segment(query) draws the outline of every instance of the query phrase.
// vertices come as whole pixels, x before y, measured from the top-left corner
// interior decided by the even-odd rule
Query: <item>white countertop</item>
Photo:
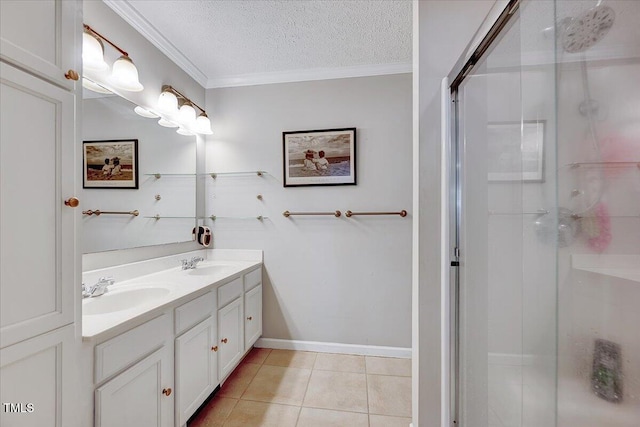
[[[117,298],[118,294],[129,295],[131,290],[151,288],[160,288],[159,294],[130,308],[101,314],[82,314],[82,338],[88,340],[129,322],[133,324],[136,319],[156,312],[160,313],[171,305],[178,305],[191,299],[191,296],[208,288],[215,288],[254,269],[262,264],[262,251],[229,251],[203,250],[108,268],[83,273],[83,283],[93,284],[100,276],[112,276],[116,281],[103,296],[83,299],[83,306],[96,303],[99,298]],[[167,268],[167,266],[179,265],[179,259],[202,255],[206,259],[193,270],[182,270],[179,266]],[[207,267],[218,268],[215,272]]]

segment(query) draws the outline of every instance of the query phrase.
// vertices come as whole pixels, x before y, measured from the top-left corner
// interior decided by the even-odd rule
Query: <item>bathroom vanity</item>
[[[82,325],[84,371],[89,378],[94,399],[94,427],[117,427],[126,425],[185,426],[186,422],[215,389],[224,382],[262,333],[262,251],[202,250],[104,269],[85,272],[82,280],[88,287],[101,277],[110,276],[116,281],[104,295],[82,299]],[[181,269],[180,259],[205,258],[193,268]]]

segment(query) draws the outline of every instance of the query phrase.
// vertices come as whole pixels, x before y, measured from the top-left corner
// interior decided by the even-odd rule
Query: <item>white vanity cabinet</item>
[[[176,426],[184,426],[187,421],[214,390],[218,384],[218,366],[217,323],[213,312],[216,305],[216,292],[209,292],[181,306],[176,309],[176,332],[181,333],[184,329],[188,329],[175,339],[175,375],[176,393],[175,398]],[[202,319],[202,321],[191,328],[191,324]]]
[[[218,311],[219,347],[219,376],[222,381],[231,373],[243,356],[245,348],[244,347],[243,302],[242,297],[238,297]]]
[[[82,29],[80,20],[81,0],[48,0],[28,2],[15,0],[0,0],[0,198],[0,228],[2,261],[0,267],[0,403],[13,405],[11,410],[0,409],[0,425],[14,426],[77,427],[74,407],[76,391],[75,375],[76,337],[74,299],[79,287],[79,258],[77,250],[77,223],[80,213],[74,201],[65,206],[65,201],[73,197],[76,189],[77,111],[76,97],[79,86],[65,75],[76,78],[81,57],[80,44]]]
[[[244,320],[245,324],[244,328],[245,344],[245,349],[251,348],[262,334],[262,269],[256,269],[244,275],[244,287],[245,291],[244,298]]]
[[[43,0],[35,1],[13,0],[1,0],[0,5],[0,58],[17,64],[28,71],[41,76],[71,90],[73,89],[73,80],[69,80],[65,76],[70,69],[79,72],[76,63],[80,50],[76,49],[77,43],[81,36],[81,29],[76,22],[78,2],[66,0]]]
[[[173,337],[171,325],[172,313],[164,313],[156,318],[95,346],[95,381],[98,385],[95,391],[95,427],[120,427],[125,426],[148,427],[171,427],[174,423],[174,398]]]

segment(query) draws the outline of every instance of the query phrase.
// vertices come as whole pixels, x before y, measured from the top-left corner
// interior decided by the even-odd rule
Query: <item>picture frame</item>
[[[83,141],[83,188],[92,189],[139,189],[138,162],[138,139],[121,139],[119,140],[101,140]]]
[[[295,131],[283,132],[283,179],[284,187],[351,185],[357,185],[356,162],[356,128],[340,128],[336,129],[330,129]]]
[[[546,122],[542,120],[527,120],[522,122],[492,122],[488,124],[487,133],[487,159],[488,181],[493,182],[512,182],[517,181],[533,183],[538,182],[544,182],[544,151]]]

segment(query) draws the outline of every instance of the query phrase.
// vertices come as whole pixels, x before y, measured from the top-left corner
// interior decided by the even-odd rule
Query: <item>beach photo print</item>
[[[123,140],[87,141],[83,141],[83,184],[83,188],[138,189],[138,139]]]
[[[283,159],[284,187],[326,185],[356,185],[356,128],[343,128],[320,130],[283,132]]]

